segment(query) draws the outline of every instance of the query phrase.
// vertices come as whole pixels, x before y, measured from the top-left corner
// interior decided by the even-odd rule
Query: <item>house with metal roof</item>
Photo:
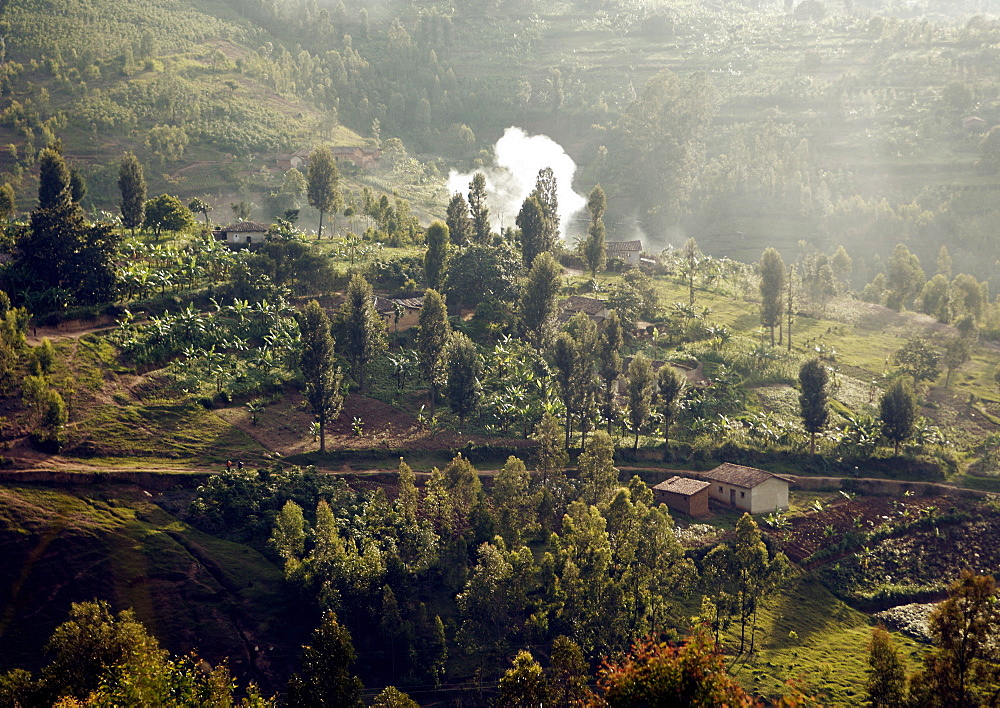
[[[703,518],[710,515],[709,506],[709,482],[676,476],[674,476],[652,487],[655,502],[666,504],[670,508],[681,512],[695,518]]]
[[[725,463],[702,475],[704,479],[710,483],[709,494],[711,499],[723,504],[754,514],[770,513],[775,511],[789,509],[789,483],[785,478],[754,468],[729,463]]]

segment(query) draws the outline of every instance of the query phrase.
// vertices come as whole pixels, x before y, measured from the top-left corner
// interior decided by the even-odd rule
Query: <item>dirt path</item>
[[[76,339],[88,334],[109,332],[116,328],[115,320],[108,316],[103,316],[85,325],[77,321],[72,321],[63,325],[52,327],[29,327],[26,339],[29,345],[35,346],[41,343],[42,339],[47,338],[52,342],[69,339]]]

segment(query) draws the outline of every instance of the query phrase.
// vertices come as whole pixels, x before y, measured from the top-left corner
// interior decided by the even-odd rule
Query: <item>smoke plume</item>
[[[557,196],[559,204],[560,235],[565,237],[571,216],[585,208],[586,199],[573,191],[572,185],[576,164],[558,143],[543,135],[529,136],[519,127],[509,127],[495,145],[496,165],[478,169],[486,178],[488,204],[493,228],[499,230],[512,226],[524,200],[533,189],[539,171],[547,166],[553,170],[557,184]],[[467,197],[474,172],[461,174],[453,170],[449,173],[448,186],[449,194],[460,192]]]

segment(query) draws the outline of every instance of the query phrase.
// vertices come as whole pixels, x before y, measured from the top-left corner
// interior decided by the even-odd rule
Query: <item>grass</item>
[[[871,629],[870,619],[835,598],[822,584],[808,576],[801,576],[792,580],[775,600],[762,613],[761,626],[765,633],[757,660],[740,668],[736,675],[747,688],[757,694],[773,697],[781,694],[786,681],[792,679],[807,692],[821,697],[821,704],[825,706],[856,706],[864,701],[864,687],[867,677],[868,645]],[[894,639],[911,670],[915,669],[920,644],[897,634]]]
[[[105,460],[117,458],[135,458],[165,460],[177,465],[179,460],[217,465],[234,458],[259,459],[267,452],[256,441],[238,429],[226,423],[213,413],[192,402],[179,401],[142,405],[98,405],[78,425],[78,432],[71,436],[71,449],[80,454],[90,454]]]
[[[136,491],[119,488],[42,489],[22,486],[1,486],[0,491],[0,543],[7,561],[0,570],[0,599],[5,610],[0,629],[0,664],[8,666],[34,661],[51,630],[64,619],[70,601],[106,599],[117,609],[133,607],[139,619],[174,654],[197,650],[213,664],[227,658],[237,674],[269,681],[246,661],[246,641],[280,647],[269,659],[287,667],[300,641],[301,624],[290,605],[281,570],[250,547],[220,540],[191,528]]]

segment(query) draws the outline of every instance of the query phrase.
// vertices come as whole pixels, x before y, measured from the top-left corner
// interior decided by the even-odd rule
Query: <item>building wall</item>
[[[701,518],[709,516],[708,501],[708,490],[706,489],[698,493],[690,496],[659,490],[654,490],[655,502],[664,503],[670,508],[696,518]]]
[[[266,232],[227,232],[227,242],[231,244],[262,243],[266,240]]]
[[[711,480],[705,480],[711,482],[710,491],[710,497],[726,505],[732,506],[741,510],[751,512],[751,500],[752,502],[751,490],[722,482]]]
[[[753,488],[750,492],[752,496],[751,513],[769,513],[779,510],[787,509],[789,505],[789,486],[787,482],[777,478],[771,478]]]

